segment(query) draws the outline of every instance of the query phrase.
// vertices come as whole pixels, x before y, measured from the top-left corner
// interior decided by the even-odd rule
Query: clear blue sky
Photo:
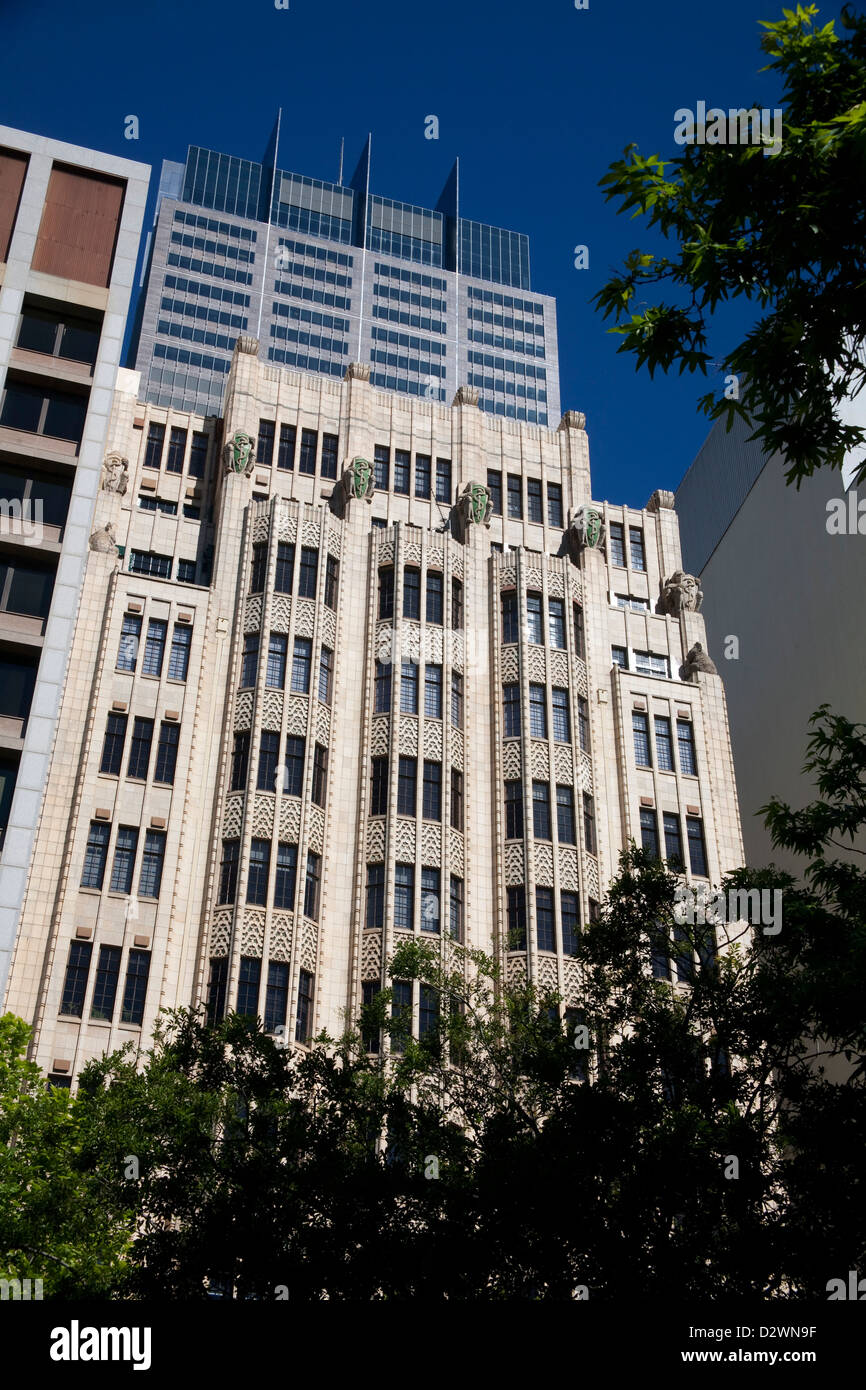
[[[780,17],[781,0],[729,0],[724,4],[591,0],[588,11],[575,10],[573,0],[440,0],[437,4],[387,0],[290,0],[290,10],[277,10],[272,0],[148,0],[136,5],[104,0],[0,0],[0,122],[152,164],[154,188],[162,158],[183,159],[189,142],[259,160],[279,105],[284,109],[280,165],[316,177],[336,179],[340,136],[346,136],[346,167],[350,173],[367,132],[373,132],[373,188],[384,195],[432,207],[456,154],[461,158],[461,212],[530,235],[533,288],[557,297],[563,406],[587,412],[595,496],[642,506],[655,487],[675,488],[708,432],[695,404],[704,379],[638,375],[588,301],[628,250],[647,241],[638,224],[618,214],[596,185],[609,164],[633,140],[645,152],[675,153],[673,112],[703,100],[722,107],[777,104],[775,75],[761,73],[758,20]],[[575,271],[573,247],[589,246],[590,270]],[[140,140],[124,140],[124,116],[139,116]],[[439,141],[424,139],[424,117],[439,116]],[[712,347],[720,358],[729,343],[721,332]]]

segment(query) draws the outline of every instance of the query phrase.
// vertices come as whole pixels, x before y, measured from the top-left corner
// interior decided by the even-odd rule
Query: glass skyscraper
[[[369,139],[349,183],[332,183],[279,169],[277,128],[261,164],[190,145],[185,164],[164,161],[132,353],[134,367],[142,372],[142,395],[154,404],[210,415],[220,414],[233,346],[242,333],[259,337],[261,358],[270,364],[342,378],[350,360],[370,363],[373,385],[441,402],[450,401],[460,384],[476,387],[483,411],[547,427],[560,413],[555,300],[531,291],[528,236],[461,217],[457,163],[434,209],[422,208],[371,192]]]

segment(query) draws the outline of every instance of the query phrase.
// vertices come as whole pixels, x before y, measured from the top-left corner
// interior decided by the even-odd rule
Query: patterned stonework
[[[377,931],[364,932],[362,943],[361,969],[362,979],[367,980],[381,980],[381,933]]]
[[[599,899],[599,877],[597,860],[592,856],[584,853],[583,858],[583,870],[587,895],[597,900]]]
[[[271,630],[280,633],[287,633],[290,628],[292,599],[284,594],[275,594],[272,601],[270,624]]]
[[[592,794],[593,785],[592,764],[590,757],[586,752],[580,751],[578,756],[579,760],[578,766],[579,780],[582,789],[588,793]]]
[[[315,605],[311,599],[298,599],[296,605],[295,628],[296,636],[312,638],[314,632],[315,616]]]
[[[222,832],[223,838],[237,838],[240,834],[242,819],[244,798],[243,794],[236,794],[227,798],[224,811]]]
[[[378,863],[384,861],[385,830],[384,821],[375,819],[368,822],[367,830],[367,844],[366,859],[368,863]]]
[[[460,832],[450,829],[449,834],[449,855],[450,871],[456,875],[462,877],[465,870],[464,839]]]
[[[311,973],[315,973],[318,938],[318,929],[316,924],[303,918],[302,941],[300,957],[302,967]]]
[[[246,598],[245,611],[243,629],[245,633],[254,633],[259,631],[261,626],[262,606],[262,597],[258,595]]]
[[[315,734],[317,741],[325,747],[329,746],[331,716],[330,709],[321,702],[317,701],[315,712]]]
[[[421,860],[423,865],[436,867],[441,861],[442,851],[442,831],[438,825],[424,824],[421,833]]]
[[[516,682],[519,677],[518,651],[516,646],[506,646],[501,649],[500,665],[502,682]]]
[[[518,987],[526,983],[526,960],[525,956],[516,954],[510,954],[507,958],[506,975],[508,983]]]
[[[569,683],[569,669],[568,658],[565,652],[559,650],[555,650],[550,652],[550,677],[553,684],[560,687],[567,687]]]
[[[520,779],[522,762],[520,740],[514,739],[503,742],[503,770],[505,779],[510,780]]]
[[[539,953],[537,964],[537,984],[540,989],[558,991],[558,974],[556,957]]]
[[[293,515],[289,514],[286,510],[281,510],[278,515],[277,530],[278,539],[284,541],[292,542],[296,540],[297,532],[297,518]]]
[[[241,954],[246,956],[261,957],[263,953],[264,943],[265,913],[248,909],[244,910],[241,934]]]
[[[426,720],[424,727],[424,757],[429,760],[441,760],[443,755],[443,731],[441,722]]]
[[[298,843],[300,831],[300,803],[298,799],[293,797],[281,796],[279,812],[279,836],[282,841]]]
[[[270,518],[266,512],[255,518],[252,529],[253,541],[257,543],[263,541],[267,541],[270,527]]]
[[[288,700],[288,708],[286,720],[286,733],[294,735],[306,735],[307,729],[309,703],[306,697],[290,696]]]
[[[246,691],[237,695],[235,705],[234,730],[239,731],[247,731],[251,728],[252,718],[253,695],[251,691]]]
[[[273,913],[270,930],[269,951],[269,959],[287,963],[291,956],[292,932],[293,919],[290,913]]]
[[[500,587],[503,589],[515,586],[517,581],[516,576],[516,568],[512,565],[503,565],[500,570]]]
[[[416,837],[416,825],[414,821],[399,818],[396,823],[396,858],[398,862],[415,863],[416,851],[415,847]]]
[[[376,557],[378,566],[382,567],[394,564],[394,545],[393,541],[389,540],[380,543]]]
[[[262,792],[255,795],[253,806],[252,832],[255,836],[269,839],[273,832],[276,801],[276,794],[267,794]]]
[[[534,848],[535,877],[538,884],[545,887],[552,887],[554,882],[553,873],[553,851],[551,845],[536,842]]]
[[[566,1005],[577,1001],[580,996],[581,984],[579,967],[575,961],[566,958],[563,963],[563,986]]]
[[[336,643],[336,615],[334,611],[326,606],[321,609],[321,634],[323,642],[333,650]]]
[[[209,954],[218,957],[225,956],[229,950],[231,935],[232,909],[216,911],[213,918],[210,933]]]
[[[551,570],[548,573],[548,592],[550,596],[557,597],[564,597],[565,593],[565,583],[563,575],[557,571]]]
[[[531,745],[531,766],[533,778],[546,780],[549,776],[549,744],[540,740],[532,740]]]
[[[324,846],[324,827],[325,819],[323,810],[319,806],[311,805],[308,809],[308,826],[309,848],[317,853],[322,853]]]
[[[555,778],[558,783],[571,783],[573,779],[573,757],[570,745],[556,743],[554,747],[554,756]]]
[[[545,648],[535,645],[530,645],[527,649],[527,666],[530,681],[544,683],[546,678]]]
[[[560,885],[563,890],[577,892],[579,887],[578,878],[577,851],[561,847],[558,851],[559,865]]]
[[[505,880],[508,885],[514,885],[523,883],[525,878],[523,843],[509,843],[505,845],[504,858]]]
[[[399,751],[402,756],[417,757],[419,736],[418,719],[410,716],[404,716],[400,718],[399,731]]]
[[[450,734],[451,760],[454,767],[460,771],[464,771],[464,740],[462,732],[452,727]]]
[[[422,559],[422,549],[421,545],[415,542],[405,542],[403,549],[404,562],[409,565],[420,566]]]
[[[266,688],[261,704],[261,713],[262,727],[269,731],[279,731],[282,723],[283,707],[283,691],[276,689]]]
[[[302,530],[302,539],[301,543],[305,546],[316,548],[320,547],[321,535],[321,530],[319,522],[304,520]]]
[[[390,742],[390,718],[386,716],[373,719],[371,728],[370,749],[372,756],[381,756],[387,754]]]

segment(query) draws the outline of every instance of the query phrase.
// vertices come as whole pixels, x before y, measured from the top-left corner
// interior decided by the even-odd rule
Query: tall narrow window
[[[624,529],[622,523],[611,522],[608,527],[609,559],[611,565],[617,567],[625,567]]]
[[[297,866],[297,845],[288,843],[279,843],[277,852],[274,893],[274,908],[293,912],[295,899]]]
[[[410,864],[403,864],[398,863],[395,867],[394,914],[394,929],[414,930],[414,866]]]
[[[143,675],[160,676],[164,658],[167,630],[167,622],[159,619],[150,619],[147,631],[142,669]]]
[[[527,593],[527,639],[530,643],[544,644],[543,626],[542,595],[538,593]]]
[[[560,896],[561,929],[562,937],[562,947],[564,955],[573,956],[577,954],[580,928],[579,921],[579,905],[577,892],[562,892]]]
[[[166,464],[166,472],[182,473],[187,439],[187,430],[179,427],[171,427]]]
[[[566,648],[565,627],[565,608],[563,599],[550,598],[548,602],[548,618],[549,642],[551,647],[562,649]]]
[[[269,467],[272,466],[275,437],[275,422],[260,418],[258,429],[256,460],[257,464]]]
[[[450,819],[452,828],[462,832],[464,825],[463,774],[458,769],[451,768],[451,792]]]
[[[429,498],[431,491],[431,459],[429,455],[415,454],[415,496],[421,498]]]
[[[366,904],[365,927],[369,929],[383,928],[384,924],[384,908],[385,904],[384,889],[384,864],[376,864],[367,866]]]
[[[377,660],[375,667],[374,709],[376,713],[390,712],[391,702],[391,689],[392,669],[391,664]]]
[[[412,1021],[412,982],[393,980],[392,984],[391,1023],[391,1051],[398,1055],[405,1051],[406,1039],[411,1035]]]
[[[321,868],[321,856],[312,852],[308,852],[305,878],[304,901],[304,915],[312,920],[317,920],[319,912]]]
[[[310,684],[312,644],[309,638],[295,638],[291,684],[291,690],[296,693],[309,693]]]
[[[302,546],[299,575],[299,597],[316,598],[319,552],[315,549]]]
[[[632,718],[635,765],[641,767],[650,767],[651,763],[648,724],[648,719],[645,713],[633,711]]]
[[[400,756],[398,770],[398,794],[397,811],[399,815],[416,816],[417,759]]]
[[[276,780],[279,751],[279,733],[265,730],[261,734],[260,738],[257,783],[257,790],[272,791],[276,789]]]
[[[523,515],[522,490],[522,480],[520,476],[508,474],[507,481],[508,516],[513,519],[522,519]]]
[[[253,543],[252,550],[250,581],[250,593],[256,593],[264,592],[267,567],[267,542]]]
[[[665,854],[671,869],[682,868],[683,864],[683,852],[680,820],[678,814],[665,812],[663,816],[663,826],[665,841]]]
[[[122,623],[122,629],[116,664],[118,670],[134,672],[136,667],[142,623],[141,617],[125,614]]]
[[[302,969],[299,973],[298,1000],[295,1036],[296,1041],[304,1043],[308,1041],[311,1035],[313,1018],[313,1004],[314,976],[309,972]]]
[[[208,435],[194,431],[192,438],[188,471],[190,477],[200,478],[205,476],[208,444]]]
[[[266,905],[270,862],[270,841],[262,838],[251,839],[246,900],[248,904]]]
[[[501,597],[502,625],[502,640],[505,645],[518,642],[519,632],[518,602],[516,591],[511,590],[503,593]]]
[[[693,728],[691,721],[677,719],[677,737],[680,767],[681,773],[685,775],[697,775],[695,747]]]
[[[295,425],[281,424],[277,460],[277,469],[294,470],[296,439],[296,429]]]
[[[378,616],[380,620],[393,618],[394,612],[394,569],[390,567],[378,570]]]
[[[166,834],[161,830],[146,830],[139,882],[139,896],[147,898],[158,898],[160,892],[166,845]]]
[[[119,775],[122,764],[122,758],[127,728],[127,716],[123,714],[110,714],[108,716],[104,738],[100,768],[100,772],[111,775]]]
[[[450,880],[450,933],[453,940],[462,943],[464,936],[464,884],[461,878],[451,875]]]
[[[616,645],[611,645],[611,652],[612,664],[624,670],[628,670],[628,653],[627,648]]]
[[[548,951],[555,951],[556,946],[553,896],[553,890],[548,887],[536,886],[536,907],[537,945],[539,950]]]
[[[699,817],[686,816],[686,824],[690,866],[692,874],[701,877],[707,877],[708,873],[702,821]]]
[[[317,432],[309,429],[302,429],[299,465],[299,472],[305,474],[314,474],[316,470]]]
[[[165,424],[153,422],[149,423],[144,462],[144,466],[157,469],[161,467],[162,454],[164,445],[165,431]]]
[[[192,632],[191,627],[175,623],[173,630],[172,641],[169,656],[168,678],[171,680],[186,681],[188,673],[189,659],[191,644]]]
[[[502,503],[503,499],[502,486],[502,473],[498,471],[488,470],[487,475],[487,486],[490,493],[492,504],[492,513],[495,515],[502,515]]]
[[[326,748],[316,742],[314,749],[313,772],[312,778],[311,799],[313,803],[321,807],[325,807],[326,797],[328,761],[328,753]]]
[[[425,760],[423,768],[423,782],[422,813],[424,820],[442,821],[442,766],[440,762]]]
[[[92,952],[92,944],[87,942],[72,941],[64,981],[60,1009],[61,1014],[80,1018],[82,1016]]]
[[[545,692],[545,686],[538,684],[530,684],[529,693],[530,733],[532,737],[547,738],[547,722]]]
[[[520,703],[519,686],[516,682],[503,686],[504,732],[505,738],[520,736]]]
[[[584,842],[586,851],[594,855],[597,854],[594,806],[594,798],[584,791],[583,796]]]
[[[90,1017],[94,1019],[110,1021],[113,1016],[120,971],[121,947],[102,945],[100,949],[94,985]]]
[[[559,784],[556,789],[557,807],[557,829],[558,839],[561,844],[576,844],[576,834],[575,813],[573,789],[571,786]]]
[[[422,867],[421,874],[421,931],[426,932],[437,933],[441,931],[440,872],[437,868]]]
[[[451,461],[443,458],[436,458],[436,500],[443,503],[451,503]]]
[[[425,688],[424,711],[427,718],[441,719],[443,715],[443,676],[442,665],[427,663],[425,667]]]
[[[220,866],[220,875],[218,895],[218,904],[234,903],[236,898],[239,855],[239,842],[236,838],[228,840],[224,839],[222,843],[222,856]]]
[[[326,558],[326,568],[324,592],[324,603],[328,607],[336,611],[339,576],[339,561],[329,553]]]
[[[154,728],[154,719],[136,718],[134,721],[127,772],[127,777],[142,780],[147,779]]]
[[[338,436],[325,433],[322,437],[321,468],[321,477],[329,479],[336,479],[338,468]]]
[[[562,488],[561,484],[547,483],[548,523],[550,527],[563,528],[563,501]]]
[[[419,1040],[428,1037],[435,1038],[438,1032],[439,1010],[439,992],[433,986],[421,983],[419,990]]]
[[[652,808],[640,808],[640,827],[642,848],[655,858],[659,858],[659,844],[658,829],[656,813]]]
[[[82,888],[102,889],[107,857],[110,828],[107,824],[91,821],[86,846],[81,884]]]
[[[362,981],[362,1010],[370,1010],[377,998],[382,992],[379,980]],[[367,1053],[379,1054],[381,1044],[381,1029],[374,1026],[364,1028],[363,1039],[363,1045]]]
[[[575,649],[579,658],[585,661],[584,615],[583,617],[583,610],[580,604],[574,602],[573,607],[573,616],[575,636]]]
[[[403,598],[403,617],[409,619],[420,620],[421,575],[418,569],[406,566],[404,573]]]
[[[527,482],[527,495],[528,517],[530,523],[543,524],[542,485],[540,480],[529,478]]]
[[[271,632],[269,642],[266,669],[266,686],[271,688],[284,689],[286,676],[287,652],[287,635]]]
[[[302,736],[289,735],[286,739],[284,768],[283,775],[283,794],[301,797],[303,790],[305,751],[305,740]]]
[[[384,756],[378,756],[371,759],[372,769],[370,815],[384,815],[387,811],[388,783],[388,758]]]
[[[451,680],[451,721],[454,728],[463,729],[463,675],[457,672],[452,671]]]
[[[533,831],[536,838],[551,840],[550,800],[549,787],[547,782],[539,781],[533,781],[532,787],[533,795]]]
[[[577,696],[577,717],[579,742],[580,748],[584,751],[589,751],[589,727],[588,704],[586,698],[582,696]]]
[[[402,495],[408,495],[410,490],[410,456],[409,451],[396,448],[394,458],[394,493]]]
[[[553,688],[552,695],[553,735],[556,742],[570,742],[570,729],[569,696],[568,690],[564,688]]]
[[[660,771],[674,771],[673,751],[670,718],[655,715],[654,722],[656,750],[658,767]]]
[[[287,542],[278,542],[274,587],[277,593],[291,594],[293,590],[293,577],[295,554],[295,545]]]
[[[519,839],[523,837],[523,793],[522,784],[518,779],[505,782],[505,807],[506,839]]]
[[[131,893],[134,864],[138,840],[138,829],[134,827],[119,826],[110,882],[110,891],[125,894]]]
[[[525,889],[523,885],[512,885],[507,888],[507,927],[508,933],[507,950],[526,950],[526,916]]]
[[[401,665],[400,704],[401,712],[410,714],[417,715],[419,706],[419,671],[418,664],[411,660],[404,660]]]
[[[443,611],[444,579],[442,572],[428,569],[426,587],[426,621],[431,624],[442,625],[443,621]]]
[[[285,1029],[288,1012],[289,978],[289,966],[287,962],[271,961],[268,967],[266,990],[264,1020],[264,1030],[268,1033],[276,1033],[278,1029]]]
[[[646,567],[643,530],[639,527],[629,527],[629,534],[631,569],[645,573]]]
[[[333,653],[330,648],[323,646],[320,655],[320,661],[318,687],[318,699],[324,703],[330,705],[332,698],[333,672]]]
[[[388,446],[374,445],[374,476],[376,489],[388,492],[390,480],[390,450]]]
[[[120,1020],[122,1024],[142,1026],[151,958],[151,953],[147,950],[129,949]]]
[[[463,588],[461,580],[451,579],[451,627],[458,630],[463,628]]]
[[[228,957],[211,958],[209,980],[208,984],[207,1021],[208,1025],[212,1026],[224,1016],[225,1011],[228,974]]]
[[[239,969],[237,1003],[237,1013],[243,1016],[256,1017],[258,1013],[258,1004],[260,988],[261,966],[261,958],[241,956]]]
[[[242,790],[245,786],[247,777],[250,743],[250,736],[249,731],[236,732],[233,737],[233,746],[231,758],[230,790]]]

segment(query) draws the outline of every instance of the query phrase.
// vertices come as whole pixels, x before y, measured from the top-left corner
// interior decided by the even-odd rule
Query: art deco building
[[[683,575],[672,494],[655,492],[644,511],[593,501],[584,416],[569,411],[555,430],[483,413],[467,386],[447,405],[374,387],[368,365],[350,365],[343,380],[263,364],[255,339],[240,338],[232,359],[221,422],[138,401],[137,373],[121,373],[51,773],[5,1007],[35,1021],[35,1059],[62,1084],[90,1058],[127,1041],[147,1043],[161,1007],[206,1003],[213,1018],[236,1006],[302,1043],[322,1027],[337,1030],[383,984],[395,945],[414,934],[498,952],[512,977],[559,989],[566,1007],[578,999],[575,944],[631,838],[684,860],[689,878],[714,880],[741,861],[741,839],[722,683],[696,645],[706,641],[696,587]],[[432,1025],[434,996],[397,982],[397,1002],[410,1005],[416,1034]]]
[[[48,771],[107,438],[108,425],[147,192],[150,167],[0,125],[0,997],[6,983]]]

